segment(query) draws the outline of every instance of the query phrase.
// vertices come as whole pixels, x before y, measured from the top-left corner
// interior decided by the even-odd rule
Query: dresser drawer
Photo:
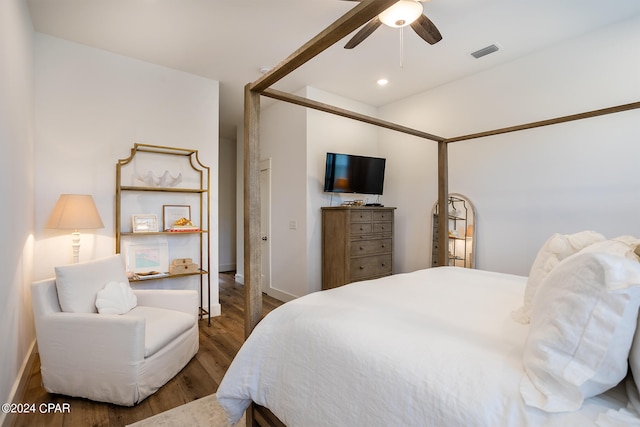
[[[371,223],[354,223],[350,224],[350,230],[353,235],[370,234],[372,233],[373,228]]]
[[[373,223],[372,226],[372,232],[375,233],[391,233],[393,227],[392,222],[382,222],[378,223]]]
[[[385,255],[380,255],[365,257],[351,259],[350,263],[351,271],[351,280],[357,280],[370,277],[391,274],[392,270],[392,258],[391,254],[383,254]]]
[[[352,257],[355,256],[362,256],[375,254],[390,253],[392,248],[392,241],[389,237],[389,239],[372,240],[352,241],[350,253]]]
[[[372,212],[372,217],[373,221],[391,221],[393,217],[393,211],[391,210],[385,210],[383,211],[376,211]]]
[[[350,216],[351,222],[370,222],[372,219],[372,211],[368,210],[360,210],[356,209],[356,210],[350,212]]]

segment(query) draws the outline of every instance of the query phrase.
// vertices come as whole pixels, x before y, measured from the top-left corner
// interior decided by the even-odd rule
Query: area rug
[[[167,427],[179,426],[202,427],[206,426],[221,427],[231,427],[227,420],[225,412],[218,403],[215,394],[213,394],[188,403],[145,419],[130,425],[127,427]],[[235,426],[244,426],[246,423],[244,416]]]

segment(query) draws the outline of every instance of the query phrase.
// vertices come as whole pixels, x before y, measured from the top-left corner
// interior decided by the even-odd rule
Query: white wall
[[[29,288],[33,275],[34,191],[34,142],[33,129],[34,123],[33,100],[34,95],[33,78],[33,30],[26,3],[22,1],[2,1],[0,6],[0,144],[2,151],[0,158],[0,196],[3,201],[3,208],[0,217],[2,241],[0,248],[0,368],[0,402],[11,402],[35,337]],[[0,424],[4,423],[6,414],[0,412]]]
[[[430,219],[433,206],[437,196],[437,143],[386,130],[380,130],[381,150],[380,154],[387,159],[385,171],[385,205],[396,206],[394,222],[394,273],[406,272],[430,266],[431,240]]]
[[[378,140],[378,129],[374,126],[338,116],[314,110],[306,109],[307,127],[306,131],[307,151],[307,185],[306,236],[307,257],[306,292],[296,295],[300,296],[321,289],[322,279],[321,257],[322,243],[322,224],[321,207],[340,205],[343,200],[364,199],[374,202],[371,195],[336,194],[323,193],[326,157],[326,152],[333,152],[369,156],[377,156],[381,155]],[[306,87],[306,97],[321,102],[373,117],[377,114],[376,108],[316,88]],[[384,196],[379,200],[384,204],[388,199]]]
[[[236,196],[235,200],[236,206],[236,271],[235,280],[240,283],[244,283],[244,196],[244,129],[243,122],[237,126],[236,149]]]
[[[236,142],[231,140],[221,139],[219,146],[219,229],[218,247],[219,255],[219,271],[232,271],[236,269],[236,166]]]
[[[35,40],[36,140],[36,247],[35,278],[52,277],[54,266],[71,262],[69,234],[63,231],[44,229],[44,225],[60,193],[79,193],[92,194],[105,225],[104,229],[82,233],[80,261],[115,253],[115,167],[117,160],[128,157],[134,142],[197,149],[202,163],[211,167],[211,223],[209,236],[212,242],[211,265],[211,285],[212,313],[219,312],[217,279],[218,263],[217,245],[218,205],[218,82],[37,33]],[[183,284],[173,281],[154,281],[154,287],[196,287],[195,281],[182,280]]]
[[[307,293],[306,288],[306,189],[307,175],[305,159],[306,155],[306,124],[305,109],[283,102],[276,102],[261,111],[260,126],[260,159],[271,159],[271,235],[269,236],[271,245],[271,294],[283,300],[288,300]],[[297,225],[295,231],[289,228],[290,221],[295,221]]]
[[[477,207],[477,268],[526,275],[539,247],[554,232],[569,233],[593,228],[609,237],[624,234],[640,235],[637,214],[640,210],[640,178],[637,163],[640,153],[637,137],[640,131],[640,112],[636,110],[602,117],[450,145],[449,160],[449,191],[467,195]],[[597,109],[640,100],[640,59],[637,48],[640,37],[640,19],[636,18],[566,42],[549,49],[381,108],[380,116],[442,136],[449,137]],[[420,252],[420,259],[413,259],[402,268],[413,269],[429,266],[430,248],[425,248],[423,238],[430,242],[430,209],[437,196],[435,173],[437,166],[434,147],[414,151],[417,139],[381,131],[381,140],[388,145],[388,155],[409,160],[409,153],[416,153],[423,168],[432,168],[429,174],[421,173],[417,167],[403,170],[403,176],[389,175],[388,179],[400,199],[398,206],[415,197],[423,216],[407,221],[406,227],[429,233],[403,233],[398,247]],[[411,176],[419,178],[415,191],[407,193],[406,186]]]

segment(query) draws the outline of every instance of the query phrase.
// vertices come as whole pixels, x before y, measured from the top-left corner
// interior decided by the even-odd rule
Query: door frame
[[[263,292],[270,296],[272,292],[271,281],[271,220],[271,201],[272,163],[271,158],[260,160],[260,179],[261,221],[266,215],[267,223],[265,227],[261,224],[261,235],[266,229],[266,241],[262,247],[261,254],[261,275],[265,278],[261,280],[262,293]],[[263,172],[266,179],[266,189],[262,186]],[[262,271],[263,266],[267,266],[267,272]],[[264,250],[266,245],[266,251]]]

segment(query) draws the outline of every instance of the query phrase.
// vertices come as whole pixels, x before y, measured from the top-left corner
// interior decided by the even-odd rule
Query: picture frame
[[[168,242],[157,242],[135,243],[131,242],[126,245],[126,270],[138,274],[143,273],[156,272],[160,274],[166,274],[169,270]]]
[[[170,230],[173,228],[176,221],[182,218],[187,218],[185,219],[191,220],[191,205],[163,205],[163,230],[166,231]]]
[[[132,229],[134,233],[157,232],[159,231],[158,227],[158,223],[157,216],[153,214],[133,214],[132,217]]]

